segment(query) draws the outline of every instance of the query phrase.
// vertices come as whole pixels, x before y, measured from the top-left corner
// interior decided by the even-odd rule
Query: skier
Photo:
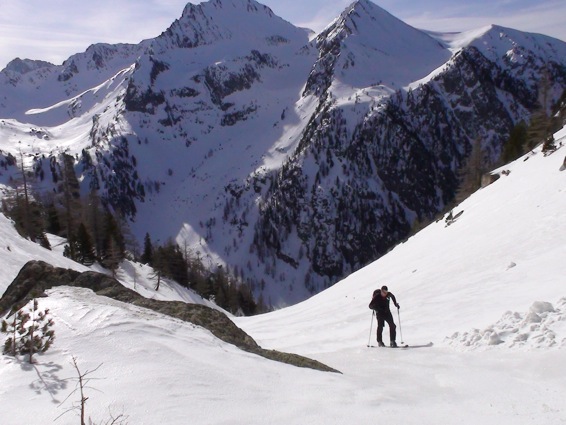
[[[397,347],[396,340],[396,326],[394,322],[392,314],[389,308],[389,300],[391,299],[396,307],[400,310],[400,305],[398,304],[394,295],[388,291],[388,287],[384,285],[381,289],[377,289],[373,292],[373,296],[369,306],[369,308],[375,311],[378,323],[377,336],[378,345],[381,347],[385,346],[382,339],[382,334],[385,322],[387,322],[390,330],[390,347]]]

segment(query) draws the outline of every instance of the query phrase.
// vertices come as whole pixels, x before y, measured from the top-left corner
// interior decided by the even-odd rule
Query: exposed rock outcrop
[[[45,291],[56,286],[64,286],[81,287],[90,289],[100,296],[105,296],[116,300],[152,310],[206,328],[214,335],[220,339],[236,346],[241,349],[264,357],[273,360],[300,367],[305,367],[323,371],[339,372],[314,360],[299,355],[263,349],[251,337],[238,327],[222,312],[203,305],[189,304],[178,301],[160,301],[144,298],[136,292],[125,287],[112,277],[96,272],[87,272],[81,273],[73,270],[54,267],[42,261],[28,261],[0,299],[0,313],[6,313],[13,307],[20,308],[33,298],[45,295]]]

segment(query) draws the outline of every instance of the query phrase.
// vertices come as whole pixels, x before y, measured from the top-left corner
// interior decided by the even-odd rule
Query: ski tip
[[[433,342],[428,342],[430,343],[419,345],[413,345],[405,344],[401,346],[398,347],[402,348],[426,348],[431,347],[434,345]]]

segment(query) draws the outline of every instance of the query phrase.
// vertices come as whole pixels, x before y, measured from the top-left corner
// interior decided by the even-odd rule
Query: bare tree
[[[22,175],[24,192],[24,202],[23,211],[24,227],[26,235],[30,238],[33,233],[31,228],[30,207],[27,179],[26,176],[26,172],[24,168],[23,155],[20,147],[19,151],[20,157],[20,170]]]
[[[547,67],[544,67],[541,73],[541,78],[538,84],[538,96],[537,105],[531,114],[531,118],[527,133],[527,143],[526,150],[530,150],[541,143],[545,143],[552,138],[552,119],[551,115],[552,107],[551,91],[552,85],[551,77]]]
[[[73,404],[70,408],[64,411],[56,420],[70,412],[78,412],[80,419],[80,425],[87,425],[86,420],[87,415],[86,410],[86,404],[89,399],[84,390],[95,389],[89,386],[90,381],[94,379],[91,375],[97,371],[102,365],[102,363],[92,370],[88,370],[83,373],[78,366],[76,357],[72,356],[72,363],[71,363],[77,374],[77,378],[70,378],[76,381],[76,385],[74,390],[69,395],[60,405],[62,405],[77,392],[80,398],[78,402]],[[99,422],[98,425],[121,425],[127,425],[127,416],[120,414],[115,416],[110,412],[109,414],[110,418],[104,421]],[[88,425],[97,425],[90,417],[88,419]]]
[[[63,196],[63,202],[65,215],[64,224],[65,222],[66,235],[69,245],[69,258],[76,259],[76,254],[75,249],[76,245],[74,241],[77,224],[80,220],[82,206],[80,200],[80,186],[74,170],[74,158],[70,155],[66,154],[62,154],[62,159],[63,167],[61,189]]]
[[[78,366],[76,357],[72,356],[72,365],[76,371],[77,375],[75,388],[61,404],[65,403],[71,396],[78,392],[80,397],[78,404],[75,404],[60,415],[57,419],[72,411],[78,411],[80,415],[80,425],[86,425],[85,419],[86,413],[86,402],[90,398],[86,396],[85,391],[89,387],[88,385],[92,379],[90,375],[97,371],[102,365],[102,363],[92,370],[88,370],[83,373]]]

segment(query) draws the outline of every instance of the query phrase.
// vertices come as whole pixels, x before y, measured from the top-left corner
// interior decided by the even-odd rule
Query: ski
[[[399,345],[396,347],[392,347],[388,346],[380,347],[377,345],[369,345],[366,347],[371,348],[400,348],[404,349],[409,348],[423,348],[432,347],[434,343],[430,342],[429,343],[420,345],[413,345],[405,344]]]
[[[370,345],[367,347],[372,348],[407,348],[411,347],[407,344],[403,344],[405,345],[399,345],[395,347],[387,346],[379,347],[381,346],[374,345]]]

